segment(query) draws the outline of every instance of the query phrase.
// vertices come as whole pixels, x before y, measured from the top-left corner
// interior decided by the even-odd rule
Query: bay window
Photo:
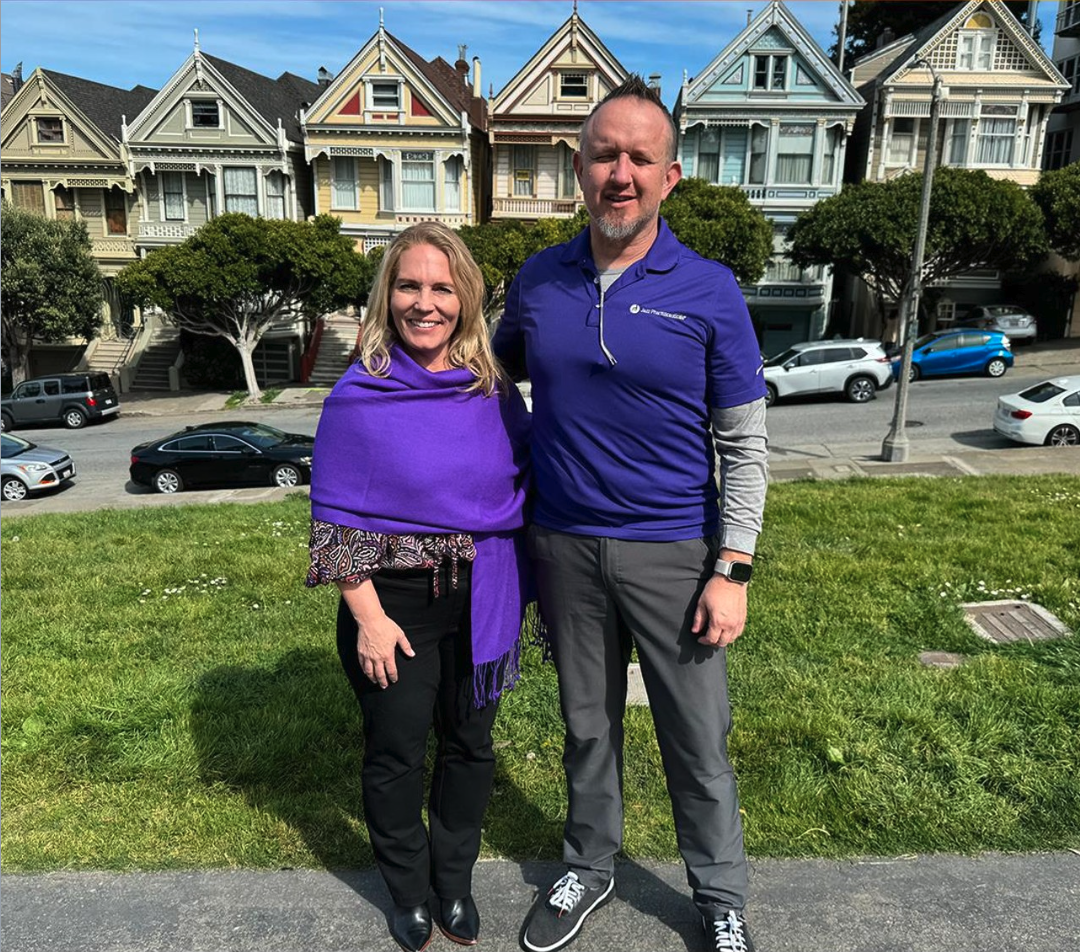
[[[254,217],[258,216],[257,175],[255,168],[249,168],[225,167],[223,171],[224,193],[224,208],[226,213],[242,213]]]
[[[334,156],[332,160],[331,209],[356,210],[358,206],[356,160],[351,157]]]
[[[434,153],[429,151],[407,151],[402,153],[402,209],[408,211],[435,211],[435,184]]]
[[[1012,165],[1017,124],[1015,106],[1001,105],[984,105],[981,110],[981,115],[978,125],[976,149],[976,160],[978,164],[997,165]]]
[[[775,179],[778,184],[793,184],[808,185],[811,181],[815,126],[807,124],[782,124],[779,128],[776,175]]]

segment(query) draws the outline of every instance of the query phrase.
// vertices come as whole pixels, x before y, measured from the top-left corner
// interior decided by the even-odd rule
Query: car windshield
[[[261,448],[277,445],[288,440],[290,435],[274,427],[259,422],[242,426],[228,428],[228,432],[244,439]]]
[[[788,361],[798,356],[799,351],[792,349],[787,350],[766,360],[764,365],[767,367],[781,366]]]
[[[0,435],[0,441],[2,441],[2,458],[8,458],[17,456],[29,449],[33,449],[35,444],[17,437],[5,433]]]
[[[1051,382],[1047,381],[1020,393],[1021,397],[1029,401],[1036,403],[1042,403],[1050,400],[1064,392],[1064,388],[1058,386]]]

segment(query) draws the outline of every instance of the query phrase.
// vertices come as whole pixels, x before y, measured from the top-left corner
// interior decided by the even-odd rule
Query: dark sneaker
[[[528,918],[522,941],[525,948],[531,952],[551,952],[564,947],[575,939],[584,921],[589,914],[610,900],[614,891],[614,878],[602,887],[588,888],[581,883],[576,873],[568,872],[552,886],[547,895],[537,900]]]
[[[734,911],[718,912],[713,915],[703,915],[702,922],[707,941],[707,948],[715,952],[754,952],[755,948],[742,915]]]

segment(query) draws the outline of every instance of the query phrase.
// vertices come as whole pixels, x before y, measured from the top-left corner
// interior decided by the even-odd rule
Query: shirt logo
[[[680,321],[685,321],[688,315],[669,312],[657,309],[645,307],[635,303],[629,306],[629,312],[633,314],[641,313],[658,316]]]

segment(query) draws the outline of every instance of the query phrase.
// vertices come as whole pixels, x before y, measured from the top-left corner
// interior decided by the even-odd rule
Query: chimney
[[[891,27],[886,26],[877,39],[876,48],[879,49],[891,43],[896,37],[895,33]]]
[[[317,79],[317,84],[321,87],[327,87],[333,80],[333,74],[328,71],[325,66],[320,66],[318,70]]]
[[[752,9],[747,8],[746,13],[746,25],[749,26],[752,21],[753,13]]]
[[[22,72],[22,62],[19,62],[12,71],[11,77],[13,92],[18,92],[24,83]]]
[[[661,92],[661,73],[650,73],[648,77],[648,87],[656,90],[659,96]]]
[[[458,46],[458,59],[453,66],[460,76],[464,85],[468,85],[468,78],[469,66],[466,59],[467,47],[464,43]]]
[[[475,98],[482,98],[481,70],[481,62],[478,56],[472,57],[473,73],[472,91]]]

